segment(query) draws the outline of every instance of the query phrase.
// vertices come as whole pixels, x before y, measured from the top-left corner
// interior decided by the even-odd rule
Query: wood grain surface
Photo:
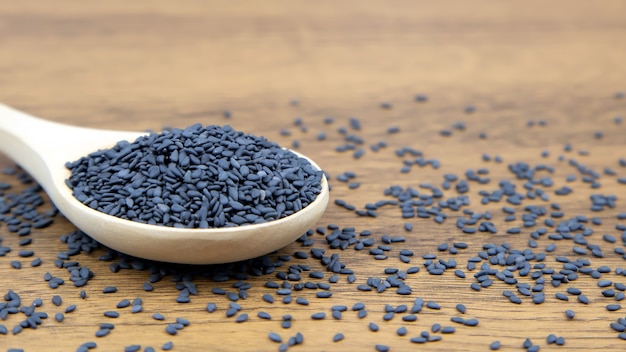
[[[626,116],[626,98],[618,98],[626,89],[626,4],[622,1],[438,1],[238,1],[119,1],[91,2],[64,0],[51,3],[36,1],[0,1],[0,101],[40,117],[81,126],[134,130],[159,130],[167,126],[184,127],[193,123],[224,124],[269,138],[287,146],[299,140],[299,151],[311,157],[331,175],[331,203],[320,224],[371,230],[378,246],[382,235],[406,236],[406,242],[393,244],[387,260],[376,261],[366,251],[328,249],[323,236],[314,234],[315,246],[337,254],[358,279],[351,285],[342,274],[331,299],[316,299],[314,290],[295,291],[292,296],[308,298],[310,305],[284,304],[264,282],[278,279],[273,275],[250,278],[249,298],[237,302],[251,318],[243,324],[225,316],[228,298],[210,292],[215,286],[231,291],[234,280],[217,283],[201,276],[194,279],[200,293],[187,304],[176,304],[177,290],[169,275],[155,285],[152,293],[141,289],[150,273],[136,270],[109,271],[109,262],[97,260],[104,250],[72,258],[95,272],[83,301],[70,282],[53,291],[42,278],[45,272],[67,279],[69,273],[54,266],[56,255],[67,248],[58,237],[76,229],[59,215],[49,228],[33,231],[29,248],[44,261],[40,267],[30,268],[30,258],[19,258],[19,238],[0,223],[0,237],[13,251],[0,258],[0,294],[13,289],[27,306],[37,297],[45,302],[38,310],[51,314],[38,329],[0,336],[0,351],[18,347],[28,351],[73,351],[86,341],[97,341],[99,351],[119,351],[132,344],[159,348],[169,340],[177,351],[277,351],[280,345],[267,339],[270,332],[280,333],[284,341],[301,331],[305,342],[289,350],[373,351],[378,343],[394,350],[486,351],[498,339],[504,350],[521,350],[526,338],[543,350],[623,351],[626,344],[608,324],[626,316],[626,307],[612,313],[604,307],[616,300],[602,296],[596,280],[582,273],[578,280],[554,288],[545,274],[545,303],[538,305],[520,294],[522,304],[511,304],[501,291],[517,289],[495,279],[493,286],[477,292],[470,290],[474,272],[466,270],[467,261],[486,243],[509,243],[513,249],[526,250],[533,228],[523,228],[521,219],[525,205],[561,204],[565,220],[581,214],[603,220],[586,240],[603,248],[604,258],[574,254],[572,240],[553,241],[542,235],[533,251],[541,254],[550,243],[557,243],[556,251],[547,254],[546,268],[562,269],[555,256],[589,259],[593,268],[605,265],[613,269],[601,278],[626,284],[626,278],[613,272],[626,265],[626,261],[612,249],[623,247],[617,214],[625,211],[626,186],[616,180],[626,175],[618,160],[626,156],[626,123],[614,124],[614,116]],[[402,219],[398,207],[381,207],[376,218],[361,217],[332,203],[340,198],[362,210],[365,204],[388,198],[382,192],[391,185],[419,188],[422,182],[440,186],[446,172],[464,178],[468,169],[488,168],[490,184],[470,183],[471,210],[492,212],[498,234],[463,234],[454,224],[463,213],[446,210],[449,218],[440,226],[431,219]],[[523,194],[523,180],[517,180],[507,167],[517,162],[555,167],[554,173],[538,172],[554,181],[554,186],[544,188],[551,201],[525,200],[517,209],[515,222],[504,222],[503,201],[481,206],[480,190],[495,191],[501,180],[511,180]],[[393,288],[382,293],[357,291],[370,277],[385,278],[385,267],[406,268],[419,265],[421,271],[406,278],[413,294],[400,297]],[[441,304],[441,310],[423,309],[416,322],[405,322],[398,313],[392,321],[382,321],[385,305],[411,304],[418,297]],[[436,253],[441,260],[455,259],[468,277],[460,280],[449,270],[442,276],[427,275],[421,254]],[[413,166],[409,173],[400,173],[404,159],[394,153],[404,146],[421,150],[425,158],[439,160],[441,168]],[[417,345],[408,341],[436,323],[457,328],[454,334],[443,334],[441,341]],[[351,152],[337,153],[334,148],[346,143],[340,127],[364,140],[365,156],[354,160]],[[120,299],[143,298],[144,311],[133,315],[127,307],[116,320],[104,317],[101,312],[114,309]],[[349,309],[340,321],[330,318],[330,306],[364,302],[369,315],[361,320]],[[617,195],[617,207],[596,213],[590,211],[590,194]],[[571,158],[599,173],[601,187],[594,190],[568,162]],[[477,328],[451,323],[457,302],[467,305],[466,318],[478,318]],[[293,259],[277,271],[284,271],[290,264],[304,264],[326,273],[323,280],[310,279],[305,272],[302,281],[326,282],[330,275],[316,259]],[[572,297],[564,303],[553,296],[569,287],[579,287],[591,302],[585,306]],[[164,333],[165,325],[181,316],[192,323],[174,337]],[[470,246],[455,255],[436,251],[439,243],[465,242]],[[335,177],[346,171],[354,171],[361,186],[353,191]],[[105,338],[94,337],[99,323],[113,322],[117,327]],[[51,318],[71,303],[78,306],[61,324]],[[400,248],[416,252],[410,265],[397,259]],[[0,322],[10,330],[25,317],[20,313]],[[549,333],[566,338],[564,347],[546,344]],[[279,251],[280,256],[308,250],[296,243]],[[0,181],[14,185],[13,191],[22,188],[13,176],[0,174]],[[280,328],[283,314],[294,316],[291,329]],[[574,190],[569,196],[556,196],[553,191],[566,185]],[[368,146],[384,140],[389,146],[373,153]],[[503,163],[483,162],[482,155],[501,156]],[[361,120],[362,130],[350,129],[350,117]],[[215,302],[219,310],[210,314],[204,309],[208,302]],[[50,302],[56,293],[64,298],[60,308]],[[325,311],[326,320],[312,321],[310,315]],[[605,232],[619,239],[613,244],[601,240]],[[415,94],[428,94],[428,103],[415,102]],[[270,305],[260,298],[268,292],[277,300]],[[117,293],[102,294],[103,287],[117,285]],[[272,320],[258,319],[258,311],[270,312]],[[13,259],[23,262],[21,271],[10,267]],[[410,332],[402,338],[395,333],[401,325]],[[506,228],[521,227],[521,234],[506,234]],[[0,155],[2,169],[15,163]],[[380,325],[378,333],[368,330],[369,321]],[[336,332],[345,334],[344,341],[332,343]],[[567,320],[564,310],[573,309],[577,317]],[[153,320],[154,312],[165,314],[166,321]],[[449,138],[438,134],[443,128],[453,131]],[[452,129],[456,122],[465,122],[465,130]],[[605,167],[616,171],[617,177],[603,174]],[[307,131],[293,124],[300,116]],[[412,232],[404,231],[405,221],[414,225]],[[334,124],[323,123],[326,116],[334,116]],[[326,141],[317,141],[319,132],[326,132]],[[576,174],[575,182],[565,182],[568,174]],[[399,133],[388,134],[388,127],[399,127]],[[444,196],[457,196],[453,186]],[[382,109],[380,103],[389,102],[392,109]],[[535,285],[528,276],[519,281]],[[568,142],[573,151],[563,151]]]

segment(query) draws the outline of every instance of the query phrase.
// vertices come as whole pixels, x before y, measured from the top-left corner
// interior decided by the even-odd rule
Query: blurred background
[[[36,113],[44,112],[48,118],[83,117],[86,125],[107,126],[107,121],[125,116],[120,128],[142,124],[155,129],[166,123],[169,115],[220,118],[223,110],[231,110],[235,114],[251,110],[275,109],[296,98],[302,105],[324,110],[353,109],[387,99],[411,99],[412,93],[427,93],[464,104],[503,90],[518,100],[526,94],[539,95],[567,90],[570,95],[589,84],[607,92],[622,90],[626,73],[626,51],[614,49],[624,46],[626,2],[620,0],[596,2],[582,1],[291,1],[95,1],[67,0],[51,2],[29,1],[0,1],[0,101]]]

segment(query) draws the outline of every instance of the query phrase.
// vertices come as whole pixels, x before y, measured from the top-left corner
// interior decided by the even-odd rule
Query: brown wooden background
[[[408,267],[397,260],[397,249],[410,248],[418,254],[434,252],[440,242],[465,241],[471,246],[454,257],[462,268],[484,242],[509,242],[517,249],[526,248],[529,230],[523,229],[520,235],[504,235],[504,229],[522,222],[504,223],[500,204],[479,207],[478,189],[495,190],[500,179],[513,179],[506,166],[517,161],[555,166],[555,188],[565,184],[565,176],[576,171],[557,159],[561,153],[601,172],[607,166],[626,176],[616,161],[626,155],[626,124],[614,125],[613,117],[626,114],[626,99],[614,99],[614,93],[626,90],[626,4],[622,1],[528,1],[522,2],[470,1],[265,1],[133,1],[88,2],[63,0],[52,3],[37,1],[0,1],[0,102],[52,120],[90,127],[139,130],[203,123],[230,124],[239,129],[266,136],[288,146],[297,138],[302,152],[312,157],[333,176],[345,171],[355,171],[362,187],[356,192],[333,179],[332,199],[341,198],[358,206],[384,198],[381,192],[391,184],[416,187],[424,181],[439,185],[445,172],[463,175],[468,168],[489,167],[492,183],[484,186],[471,185],[472,210],[492,210],[499,234],[464,235],[454,228],[457,212],[442,226],[430,220],[413,219],[415,230],[405,234],[398,209],[385,208],[376,219],[361,218],[331,204],[320,225],[331,223],[372,230],[377,239],[384,233],[407,236],[387,261],[375,262],[369,255],[351,250],[340,252],[341,259],[356,271],[357,283],[364,283],[367,277],[382,277],[385,266]],[[72,351],[85,341],[97,341],[99,350],[118,351],[131,344],[158,347],[172,339],[176,350],[278,350],[266,335],[273,330],[286,339],[302,331],[306,342],[292,350],[373,350],[375,344],[386,344],[396,351],[414,349],[455,351],[488,350],[489,343],[500,339],[504,350],[519,350],[527,337],[544,350],[623,350],[626,345],[607,324],[625,315],[624,310],[609,312],[603,307],[612,301],[601,296],[594,280],[584,276],[574,283],[591,298],[591,305],[556,301],[553,293],[565,291],[546,285],[546,303],[538,306],[525,299],[523,305],[512,305],[501,294],[502,282],[477,294],[468,289],[473,278],[459,279],[449,272],[439,278],[421,272],[406,281],[415,289],[412,297],[359,292],[343,278],[330,301],[318,301],[306,290],[293,296],[310,297],[310,306],[262,302],[263,282],[274,277],[251,278],[250,298],[239,302],[251,319],[242,325],[224,317],[227,299],[210,293],[211,287],[232,285],[196,279],[200,294],[188,305],[175,305],[177,292],[169,278],[155,285],[155,292],[145,293],[141,288],[148,273],[131,271],[112,274],[97,253],[75,258],[97,274],[86,288],[89,298],[80,301],[77,289],[68,284],[54,291],[41,279],[46,270],[63,278],[68,274],[52,265],[56,254],[66,248],[57,238],[74,229],[59,216],[52,227],[33,233],[30,247],[44,260],[40,268],[11,269],[9,261],[17,259],[18,239],[1,224],[0,237],[15,250],[0,260],[0,293],[15,289],[27,305],[37,296],[45,300],[42,309],[52,315],[72,303],[79,306],[61,325],[50,318],[37,330],[28,329],[17,335],[0,336],[0,348],[22,347],[29,351]],[[618,208],[598,214],[604,222],[590,239],[603,247],[605,259],[590,258],[594,266],[626,267],[626,262],[612,252],[614,246],[600,240],[602,232],[618,236],[616,214],[624,211],[625,185],[618,185],[614,177],[602,176],[602,189],[592,190],[578,178],[569,197],[550,197],[561,204],[568,217],[580,214],[591,216],[588,197],[593,193],[618,195]],[[333,150],[343,142],[337,131],[352,115],[361,119],[366,146],[384,139],[390,147],[357,160]],[[408,303],[418,296],[441,303],[442,311],[423,310],[417,322],[382,321],[384,303]],[[101,340],[93,336],[105,310],[112,310],[120,299],[144,298],[144,313],[132,314],[124,310],[113,333]],[[392,151],[409,145],[442,162],[440,170],[414,168],[409,174],[399,174],[402,161]],[[416,346],[407,341],[436,322],[458,328],[439,342]],[[364,301],[370,314],[360,321],[353,312],[346,312],[342,321],[331,320],[329,306]],[[190,319],[192,324],[173,338],[164,332],[165,323],[150,319],[155,311],[165,315],[168,323],[178,316]],[[456,303],[467,304],[467,316],[480,319],[478,328],[457,326],[449,321]],[[468,128],[445,139],[437,132],[461,120]],[[544,338],[551,333],[566,337],[566,347],[547,346]],[[573,257],[571,242],[562,241],[555,254]],[[482,153],[504,158],[503,164],[482,163]],[[280,316],[293,314],[293,328],[282,330]],[[49,302],[54,293],[64,296],[64,305],[58,309]],[[325,321],[311,321],[308,316],[321,310],[327,313]],[[217,302],[219,310],[211,315],[203,310],[207,302]],[[262,321],[255,316],[260,309],[271,313],[273,321]],[[429,95],[429,103],[419,104],[412,99],[420,92]],[[298,116],[309,129],[305,134],[292,125]],[[104,296],[101,288],[115,283],[119,292]],[[406,337],[396,336],[395,330],[404,324],[410,331]],[[347,338],[334,345],[331,337],[340,330]],[[547,126],[526,127],[527,121],[547,120]],[[564,309],[576,310],[576,319],[566,322]],[[11,329],[21,318],[12,316],[2,323]],[[382,328],[376,334],[366,328],[371,320]],[[279,252],[290,255],[301,247],[295,244]],[[324,144],[314,138],[322,130],[329,136]],[[320,269],[319,263],[309,260],[293,260]],[[399,126],[400,134],[385,133],[389,126]],[[335,124],[324,125],[323,118],[335,115]],[[394,104],[391,110],[379,109],[381,101]],[[280,136],[280,128],[290,128],[292,136]],[[2,168],[14,164],[0,154]],[[626,283],[626,278],[610,274],[605,277]],[[565,143],[572,143],[573,153],[563,153]],[[12,177],[0,174],[0,181],[15,183]],[[474,114],[463,113],[469,104],[476,106]],[[323,237],[316,236],[316,248],[324,245]],[[551,242],[543,237],[538,252]],[[222,117],[223,110],[232,111],[232,119]],[[594,139],[595,131],[603,131],[604,139]],[[542,150],[550,150],[550,158],[539,157]],[[547,265],[559,268],[551,255]],[[481,131],[489,136],[483,141],[477,137]],[[422,260],[416,257],[411,264],[421,266]],[[299,106],[288,103],[297,98]]]

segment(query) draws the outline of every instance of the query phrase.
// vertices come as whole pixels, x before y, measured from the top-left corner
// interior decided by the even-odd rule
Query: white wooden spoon
[[[104,245],[124,253],[138,257],[160,261],[190,264],[208,264],[232,262],[257,257],[279,249],[293,242],[315,224],[325,211],[329,197],[328,185],[325,176],[321,181],[322,191],[312,203],[296,213],[281,219],[259,224],[225,228],[188,229],[151,225],[118,218],[92,209],[77,200],[65,182],[71,173],[65,166],[66,161],[73,161],[94,151],[111,147],[121,140],[133,141],[146,133],[91,129],[57,123],[36,118],[0,103],[0,150],[13,159],[36,179],[62,214],[77,227]],[[307,158],[315,168],[321,169],[313,161]]]

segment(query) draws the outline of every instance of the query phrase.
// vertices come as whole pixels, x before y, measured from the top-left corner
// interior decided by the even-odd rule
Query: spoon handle
[[[61,124],[36,118],[0,103],[0,150],[10,157],[22,167],[34,176],[41,175],[46,172],[46,161],[51,158],[56,160],[56,155],[55,150],[61,145],[66,143],[72,138],[66,134],[72,131]]]
[[[111,147],[120,140],[137,138],[143,133],[92,129],[68,125],[37,118],[0,103],[0,150],[6,154],[27,171],[45,188],[52,182],[50,175],[64,169],[65,162],[75,160],[91,152],[107,147]]]

